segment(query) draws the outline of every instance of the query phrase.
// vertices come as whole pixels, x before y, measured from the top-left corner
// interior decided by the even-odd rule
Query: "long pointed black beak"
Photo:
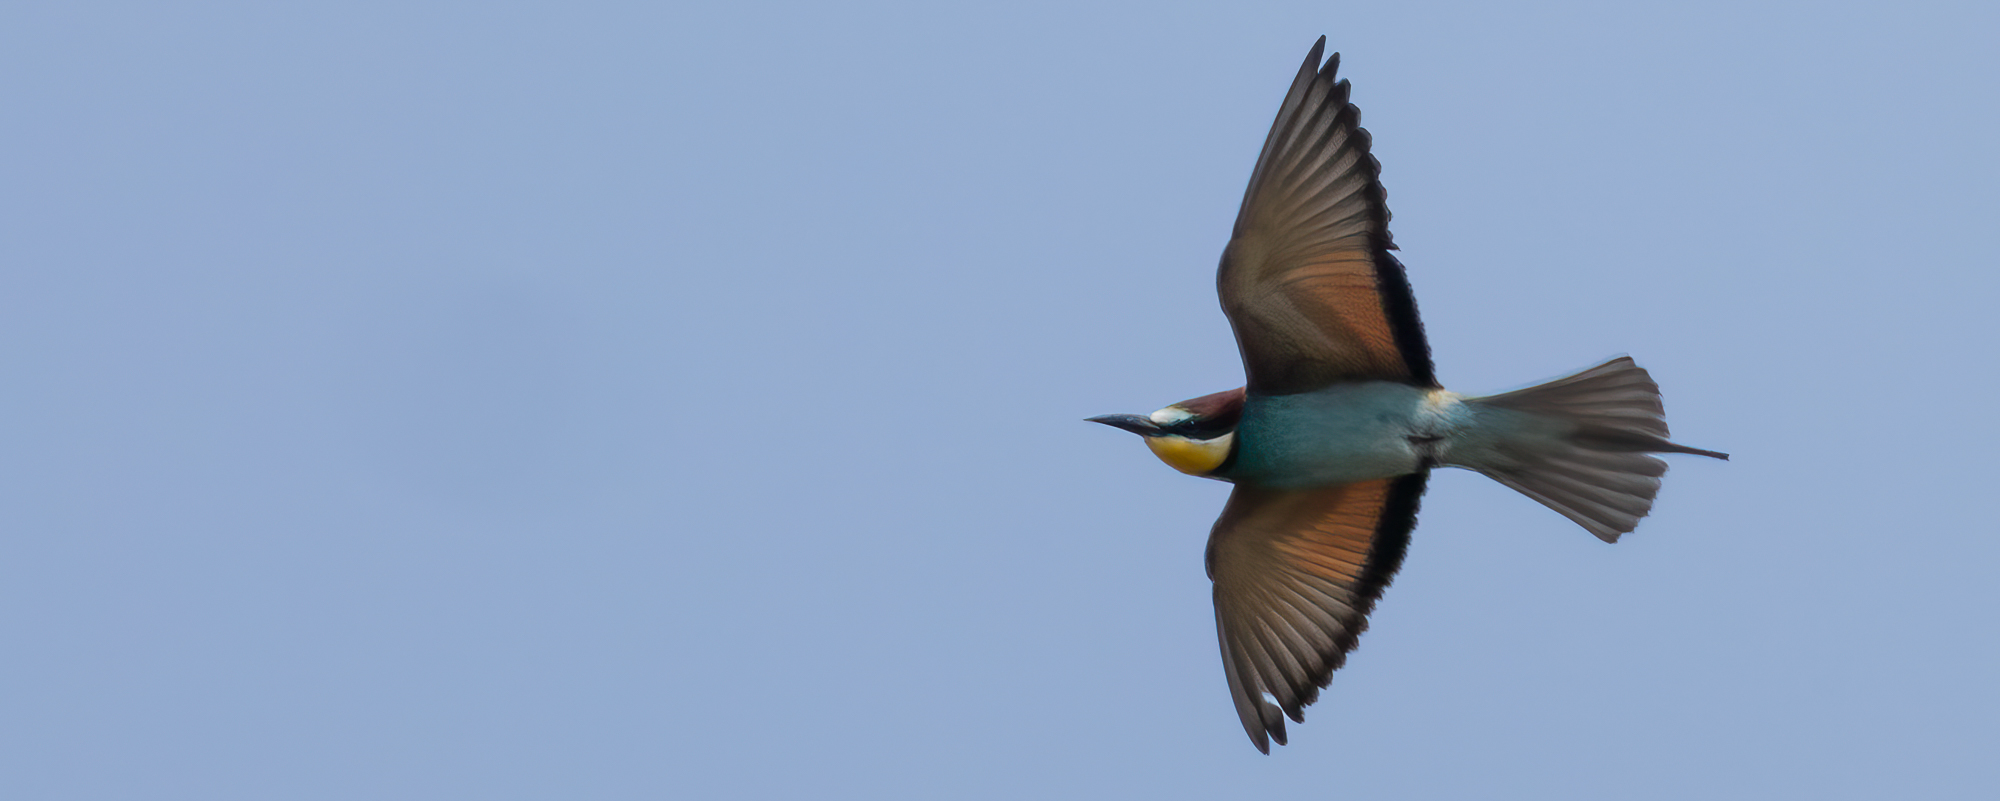
[[[1164,436],[1165,431],[1147,417],[1133,414],[1113,414],[1086,418],[1087,421],[1103,424],[1148,437]]]

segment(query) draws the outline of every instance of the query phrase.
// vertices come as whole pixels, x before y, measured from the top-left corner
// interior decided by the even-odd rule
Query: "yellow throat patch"
[[[1176,470],[1192,475],[1205,476],[1217,469],[1227,459],[1234,436],[1233,431],[1208,440],[1199,440],[1176,436],[1147,437],[1144,441],[1157,457]]]

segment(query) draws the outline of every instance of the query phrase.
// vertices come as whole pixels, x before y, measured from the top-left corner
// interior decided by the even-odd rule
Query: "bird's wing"
[[[1320,67],[1324,36],[1310,52],[1281,107],[1255,167],[1217,278],[1222,304],[1236,334],[1252,393],[1268,395],[1308,391],[1341,381],[1380,379],[1436,386],[1429,351],[1403,267],[1388,252],[1394,248],[1378,161],[1370,154],[1370,135],[1359,126],[1359,110],[1349,102],[1349,83],[1335,80],[1338,53]]]
[[[1268,753],[1270,739],[1286,743],[1282,713],[1302,723],[1302,707],[1312,703],[1366,628],[1366,618],[1403,559],[1428,473],[1421,473],[1301,491],[1276,491],[1238,484],[1210,536],[1207,559],[1212,581],[1222,659],[1232,697],[1247,734],[1259,750]]]

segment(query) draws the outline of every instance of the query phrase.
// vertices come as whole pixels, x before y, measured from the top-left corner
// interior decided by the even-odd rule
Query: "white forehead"
[[[1170,426],[1182,422],[1195,416],[1193,412],[1177,406],[1169,406],[1153,412],[1148,418],[1157,425],[1164,426]]]

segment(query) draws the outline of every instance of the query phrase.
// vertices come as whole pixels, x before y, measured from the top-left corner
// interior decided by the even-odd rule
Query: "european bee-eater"
[[[1726,454],[1671,443],[1657,386],[1630,358],[1619,358],[1566,378],[1500,395],[1470,398],[1440,387],[1404,269],[1394,256],[1379,168],[1345,80],[1336,81],[1338,53],[1321,65],[1324,36],[1309,53],[1278,112],[1255,166],[1219,269],[1218,290],[1244,362],[1247,386],[1170,405],[1149,415],[1109,415],[1090,419],[1139,434],[1160,459],[1181,472],[1234,483],[1234,490],[1211,532],[1207,552],[1224,671],[1241,723],[1260,752],[1286,742],[1284,715],[1297,722],[1354,646],[1374,605],[1400,565],[1430,469],[1445,465],[1479,471],[1564,515],[1607,543],[1632,530],[1652,505],[1667,465],[1651,453],[1681,453],[1728,459]]]

